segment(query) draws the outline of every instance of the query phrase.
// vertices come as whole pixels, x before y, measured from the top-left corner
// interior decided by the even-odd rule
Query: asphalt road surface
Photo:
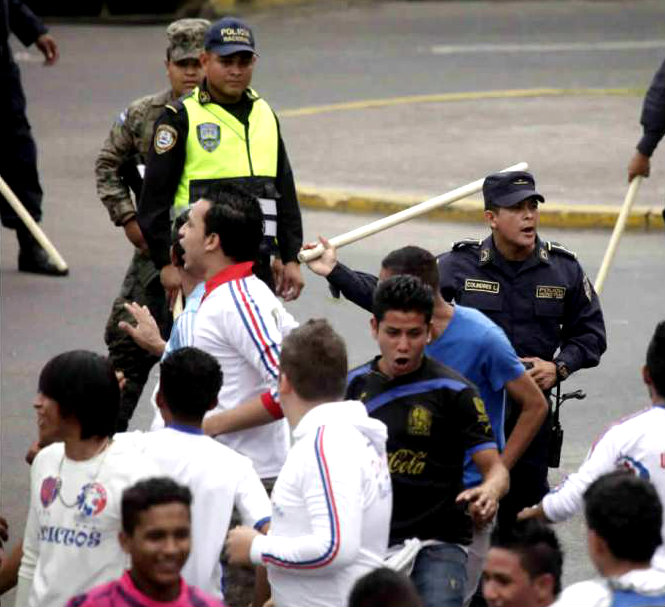
[[[659,2],[625,3],[395,3],[278,11],[253,15],[262,52],[255,84],[279,110],[326,104],[418,94],[537,88],[644,88],[665,55],[664,9]],[[28,469],[22,460],[27,446],[36,435],[32,403],[39,371],[48,358],[67,349],[87,348],[103,352],[103,326],[132,253],[120,230],[113,227],[95,193],[93,161],[113,119],[133,98],[163,88],[164,27],[56,25],[51,31],[61,44],[62,61],[52,69],[40,66],[34,48],[19,55],[31,119],[39,146],[41,176],[46,193],[44,228],[72,267],[69,279],[52,279],[19,274],[16,270],[16,243],[11,231],[0,232],[0,361],[1,367],[0,512],[10,520],[11,543],[21,535],[28,496]],[[578,466],[591,442],[607,423],[648,403],[640,378],[647,342],[663,311],[663,233],[631,233],[625,236],[602,296],[610,344],[599,368],[578,373],[566,383],[572,388],[583,388],[589,397],[564,409],[565,442],[562,467],[550,474],[553,483]],[[444,121],[433,106],[410,105],[423,128],[407,142],[391,138],[391,118],[377,110],[362,110],[365,115],[292,117],[282,119],[296,175],[314,184],[424,191],[436,189],[430,171],[418,170],[432,146],[418,141],[429,128],[446,140],[449,130],[461,141],[464,134],[457,121]],[[611,177],[584,154],[585,142],[598,151],[597,137],[619,121],[600,118],[605,104],[566,98],[566,110],[556,120],[574,136],[575,155],[559,143],[539,156],[548,193],[563,203],[580,187],[591,193]],[[460,237],[485,235],[483,225],[454,225],[416,221],[342,250],[341,258],[351,266],[371,272],[390,249],[406,244],[418,244],[439,253]],[[369,315],[348,303],[330,299],[324,281],[306,272],[307,285],[301,299],[288,307],[300,321],[312,316],[327,316],[347,339],[352,364],[364,362],[377,351],[369,332]],[[510,143],[510,161],[500,162],[487,152],[482,132],[467,139],[464,155],[454,148],[436,152],[446,189],[482,176],[483,172],[523,159],[521,146]],[[624,167],[639,136],[639,95],[612,100],[624,123],[605,151]],[[608,232],[546,232],[541,236],[562,242],[577,252],[591,279],[595,276],[609,238]],[[506,123],[511,102],[482,103],[483,125],[502,124],[507,134],[516,130],[523,139],[538,142],[542,117],[554,113],[552,100],[533,105],[534,122],[523,121],[517,130]],[[591,576],[580,520],[560,526],[567,553],[566,582]],[[367,216],[304,212],[306,238],[339,233],[371,220]],[[649,204],[661,204],[665,165],[656,157],[653,178],[644,185]],[[586,116],[600,116],[596,131],[577,119],[575,110],[582,106]],[[135,427],[145,427],[150,413],[144,398],[135,419]],[[555,166],[565,161],[571,175],[548,173],[548,163]],[[474,102],[460,102],[453,114],[461,120]],[[485,150],[479,167],[469,155],[474,147]],[[387,152],[381,134],[382,129],[396,152]],[[351,148],[356,156],[348,167],[343,163]],[[395,121],[406,120],[406,109],[392,115]],[[407,163],[400,151],[401,144],[409,146]],[[611,176],[623,188],[623,174]]]

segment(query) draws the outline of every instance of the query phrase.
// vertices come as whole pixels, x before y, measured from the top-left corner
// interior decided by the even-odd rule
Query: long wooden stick
[[[4,197],[37,241],[47,253],[57,268],[61,271],[67,271],[68,267],[65,261],[43,231],[5,181],[0,176],[0,192]]]
[[[600,268],[595,281],[594,287],[598,295],[602,293],[605,281],[622,235],[625,229],[626,223],[638,191],[643,179],[643,176],[635,176],[631,182],[608,245]]]
[[[330,239],[330,244],[336,248],[342,247],[424,214],[434,209],[446,206],[481,190],[485,179],[480,179],[453,190],[378,220],[337,236]],[[304,263],[314,260],[321,256],[324,251],[323,245],[319,244],[316,248],[301,251],[298,256],[299,260]],[[506,168],[500,172],[519,171],[525,171],[528,167],[527,162],[522,162]]]

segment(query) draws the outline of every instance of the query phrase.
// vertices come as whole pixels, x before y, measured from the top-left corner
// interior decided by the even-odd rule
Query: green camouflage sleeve
[[[107,209],[111,220],[114,224],[119,226],[124,224],[136,214],[136,208],[131,198],[129,188],[122,180],[120,174],[120,168],[122,164],[138,154],[134,137],[132,133],[132,126],[139,117],[136,106],[131,105],[123,111],[115,121],[107,138],[104,143],[95,163],[95,170],[97,191],[100,198]]]

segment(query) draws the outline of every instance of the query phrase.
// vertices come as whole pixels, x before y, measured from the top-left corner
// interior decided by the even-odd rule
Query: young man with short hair
[[[281,405],[293,431],[294,444],[275,484],[272,496],[273,514],[270,534],[263,537],[251,529],[241,527],[230,531],[227,547],[231,562],[263,564],[267,567],[275,604],[280,607],[339,607],[345,605],[352,586],[359,577],[382,565],[388,541],[392,503],[391,486],[385,451],[387,432],[384,424],[369,417],[361,402],[341,400],[346,385],[347,359],[345,344],[325,320],[311,320],[285,337],[282,348],[279,386]]]
[[[484,597],[489,607],[547,607],[553,604],[561,589],[563,558],[561,547],[554,531],[542,522],[534,521],[516,522],[512,528],[496,529],[492,536],[491,546],[484,566],[482,587]]]
[[[121,573],[126,561],[117,539],[120,528],[120,500],[122,491],[137,480],[158,474],[157,466],[132,446],[113,439],[120,402],[118,380],[108,359],[91,352],[78,350],[60,354],[49,361],[41,371],[38,392],[34,405],[37,412],[40,444],[49,444],[37,454],[31,468],[31,489],[28,516],[24,535],[16,604],[22,607],[49,607],[63,604],[72,596],[95,584],[111,580]]]
[[[555,604],[560,607],[606,607],[635,606],[665,607],[665,571],[652,567],[651,561],[657,547],[662,544],[661,530],[663,510],[658,494],[652,484],[646,478],[636,477],[626,471],[618,471],[600,477],[589,486],[584,495],[585,516],[587,525],[587,544],[590,557],[603,579],[580,582],[565,589]]]
[[[215,407],[222,380],[219,364],[212,356],[195,348],[183,347],[166,356],[160,365],[160,385],[156,400],[167,427],[151,432],[135,432],[117,435],[117,440],[130,440],[160,467],[161,471],[190,488],[194,497],[191,528],[193,544],[189,557],[182,570],[183,578],[189,583],[218,598],[223,596],[222,566],[219,559],[229,527],[234,506],[239,510],[242,522],[264,532],[271,515],[270,501],[249,459],[207,436],[202,435],[201,425],[204,414]]]
[[[119,535],[120,543],[131,560],[131,565],[121,578],[93,588],[82,594],[71,598],[66,607],[156,607],[163,604],[172,607],[222,607],[222,603],[217,599],[186,583],[180,574],[190,552],[191,544],[191,512],[192,494],[188,488],[178,484],[169,478],[151,478],[126,489],[122,497],[122,530]]]
[[[433,303],[432,289],[413,276],[397,275],[382,281],[375,292],[371,328],[381,352],[374,360],[350,373],[347,397],[362,400],[371,416],[384,422],[388,427],[388,453],[394,496],[390,543],[395,549],[411,538],[434,543],[422,548],[415,559],[412,578],[426,606],[462,605],[466,580],[467,550],[472,534],[472,519],[481,526],[491,521],[496,513],[497,503],[508,487],[508,474],[500,459],[485,406],[472,384],[451,369],[424,355],[425,347],[430,338]],[[472,489],[463,490],[463,463],[467,451],[480,471],[484,481]],[[470,515],[464,510],[468,504]]]

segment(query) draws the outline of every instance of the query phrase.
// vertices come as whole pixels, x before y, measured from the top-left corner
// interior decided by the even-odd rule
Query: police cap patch
[[[162,154],[172,149],[177,141],[178,135],[176,129],[168,125],[160,125],[157,129],[154,136],[154,149],[157,154]]]

